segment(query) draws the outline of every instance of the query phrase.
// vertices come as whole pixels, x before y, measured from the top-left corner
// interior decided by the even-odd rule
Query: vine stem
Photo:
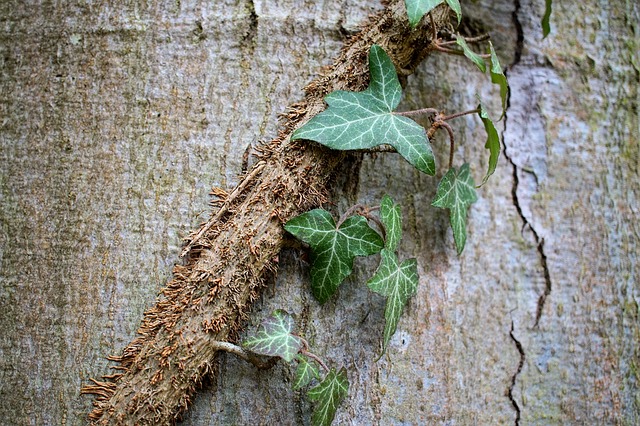
[[[327,373],[331,371],[330,370],[328,366],[316,355],[304,349],[300,351],[300,355],[301,354],[310,358],[317,362]]]
[[[354,214],[366,209],[366,206],[365,206],[361,204],[358,204],[351,206],[339,219],[336,225],[336,229],[340,228],[340,227],[344,222],[344,221]]]
[[[461,56],[465,55],[463,51],[454,49],[450,49],[439,44],[434,44],[433,46],[433,50],[448,54]],[[492,55],[488,54],[477,54],[480,58],[485,59],[490,59]]]
[[[485,34],[480,36],[467,38],[463,37],[464,41],[468,43],[477,43],[488,40],[491,36],[489,34]],[[456,40],[451,40],[438,43],[441,46],[445,46],[454,45],[457,43]]]
[[[266,164],[266,161],[260,161],[255,165],[253,169],[234,190],[226,199],[224,204],[207,222],[185,246],[181,252],[180,257],[184,257],[191,249],[211,228],[228,210],[229,206],[234,199],[246,189],[247,185],[255,179],[263,170]]]
[[[307,340],[300,336],[296,335],[295,336],[300,339],[301,343],[302,342],[305,349],[309,349],[309,344]]]
[[[460,50],[450,49],[442,46],[438,44],[434,44],[433,46],[433,50],[448,54],[461,56],[464,55],[464,52]]]
[[[304,348],[299,351],[299,353],[310,358],[314,360],[327,372],[331,371],[330,370],[326,364],[316,355],[308,351],[309,347],[309,345],[307,341],[303,338],[299,336],[296,336],[302,341]]]
[[[339,219],[336,225],[336,229],[340,228],[344,221],[353,215],[356,214],[360,215],[364,217],[368,220],[373,221],[380,229],[382,233],[383,239],[386,239],[386,234],[384,226],[380,220],[375,216],[371,215],[371,212],[379,210],[380,206],[369,207],[365,205],[360,204],[356,204],[348,209]],[[386,151],[389,152],[398,152],[394,150],[392,151]]]
[[[442,121],[446,121],[463,116],[473,114],[479,113],[481,111],[479,109],[475,109],[457,113],[446,116],[439,114],[438,110],[434,108],[423,108],[421,109],[408,111],[398,112],[394,112],[394,114],[407,117],[425,114],[436,114],[436,122]]]
[[[432,108],[424,108],[416,110],[401,112],[395,112],[395,114],[403,116],[412,116],[424,114],[434,114],[433,123],[427,134],[428,139],[431,139],[438,128],[444,128],[448,133],[450,142],[449,165],[450,170],[453,166],[453,160],[455,145],[454,135],[452,127],[447,122],[447,121],[467,115],[480,113],[479,109],[475,109],[461,112],[445,116],[436,109]]]
[[[400,112],[394,112],[394,114],[407,117],[425,114],[438,114],[439,112],[437,109],[433,108],[422,108],[422,109]]]
[[[374,222],[379,228],[382,234],[384,240],[386,240],[386,231],[384,225],[380,219],[374,216],[372,216],[368,215],[367,218],[368,219]],[[377,207],[378,209],[380,208],[378,207]]]
[[[273,367],[279,359],[276,357],[271,357],[266,361],[262,361],[256,356],[249,352],[245,350],[241,347],[228,342],[216,341],[211,342],[211,347],[216,350],[219,350],[231,353],[248,362],[252,364],[259,369],[269,369]]]
[[[450,142],[449,164],[449,168],[450,170],[453,166],[453,159],[455,146],[454,135],[453,130],[449,124],[443,121],[440,125],[448,131]]]
[[[442,117],[442,121],[446,121],[460,117],[467,115],[479,113],[481,111],[478,109],[472,109],[474,110],[470,110]]]

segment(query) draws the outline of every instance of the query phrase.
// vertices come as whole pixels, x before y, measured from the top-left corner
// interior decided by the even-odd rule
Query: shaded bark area
[[[278,258],[279,274],[246,321],[254,326],[275,307],[295,313],[301,332],[332,365],[348,367],[351,389],[337,416],[339,424],[511,424],[638,424],[640,413],[637,366],[639,359],[638,196],[640,191],[638,139],[638,6],[632,2],[555,2],[551,36],[542,42],[539,25],[543,1],[462,2],[469,28],[490,30],[508,70],[512,91],[504,132],[505,156],[469,214],[469,239],[463,256],[456,257],[446,213],[429,208],[437,181],[419,174],[395,155],[364,156],[361,164],[345,162],[336,172],[331,198],[338,213],[355,202],[376,204],[384,192],[403,204],[405,233],[400,258],[417,256],[421,275],[419,294],[409,303],[387,355],[376,362],[383,325],[384,301],[363,288],[377,259],[359,260],[353,277],[340,288],[340,296],[320,308],[307,290],[308,267],[295,251],[284,250]],[[136,327],[178,258],[182,237],[208,216],[207,193],[212,185],[230,190],[239,182],[245,148],[276,134],[276,115],[302,96],[301,87],[338,52],[345,36],[379,4],[342,2],[181,2],[66,5],[62,10],[48,3],[6,2],[1,3],[0,162],[0,418],[11,424],[84,424],[91,401],[78,395],[79,386],[109,370],[103,355],[119,353],[136,334]],[[265,373],[223,354],[217,380],[196,398],[184,424],[306,424],[311,409],[303,397],[290,389],[291,369],[282,363]],[[488,81],[462,59],[436,57],[423,64],[410,79],[402,109],[430,106],[453,112],[475,106],[475,92],[492,99]],[[470,162],[477,182],[486,166],[481,124],[471,117],[454,124],[458,140],[457,163]],[[435,138],[434,147],[446,164],[446,139]]]

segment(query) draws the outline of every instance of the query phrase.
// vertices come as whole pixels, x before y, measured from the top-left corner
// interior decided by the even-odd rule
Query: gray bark
[[[319,307],[308,290],[308,267],[295,251],[282,251],[278,277],[255,306],[248,330],[277,307],[296,314],[301,332],[331,365],[347,367],[352,388],[336,419],[341,424],[640,424],[638,236],[639,202],[638,39],[639,6],[633,2],[575,1],[555,2],[551,36],[541,41],[542,1],[463,3],[473,26],[490,30],[507,69],[512,91],[503,131],[505,150],[496,173],[479,192],[480,200],[470,208],[468,246],[459,258],[455,252],[446,212],[430,208],[437,180],[420,174],[395,154],[364,156],[361,167],[348,162],[335,190],[336,213],[356,202],[376,204],[385,192],[403,205],[404,229],[400,258],[417,257],[421,276],[418,295],[410,301],[386,356],[378,360],[385,302],[364,287],[377,259],[358,260],[354,276],[340,288],[340,296]],[[277,134],[277,115],[303,95],[302,87],[337,54],[347,33],[380,5],[374,2],[198,2],[65,5],[10,2],[2,3],[0,179],[0,417],[8,424],[85,424],[92,398],[78,395],[82,383],[110,372],[104,356],[118,353],[135,336],[143,311],[151,306],[178,259],[181,239],[209,216],[207,191],[213,186],[231,189],[238,183],[245,148]],[[310,405],[290,387],[293,370],[283,363],[265,373],[227,355],[221,357],[218,378],[199,394],[184,424],[307,424]],[[492,101],[494,115],[499,109],[495,87],[462,58],[429,58],[409,81],[402,109],[432,106],[452,112],[475,107],[475,93]],[[487,162],[480,121],[471,117],[454,122],[458,144],[456,163],[470,162],[476,181],[480,181]],[[446,141],[440,134],[433,143],[443,169],[448,155]]]

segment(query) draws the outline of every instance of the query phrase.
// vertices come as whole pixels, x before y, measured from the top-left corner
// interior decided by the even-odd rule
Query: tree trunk
[[[385,301],[365,288],[377,259],[358,259],[354,274],[329,303],[319,307],[309,292],[308,266],[295,251],[284,249],[278,257],[278,275],[254,306],[245,329],[253,328],[276,307],[296,314],[298,330],[331,365],[347,367],[351,388],[336,417],[339,424],[508,424],[636,424],[640,422],[639,363],[638,197],[640,193],[638,97],[640,8],[635,2],[555,1],[551,35],[542,41],[539,23],[545,2],[530,0],[463,2],[465,32],[489,31],[507,69],[512,94],[501,130],[505,149],[495,175],[479,191],[480,200],[470,208],[468,246],[459,258],[455,253],[446,213],[430,207],[438,180],[421,174],[394,153],[344,160],[330,190],[336,213],[357,202],[376,205],[385,192],[403,205],[404,231],[400,257],[418,257],[421,286],[405,312],[385,357],[379,359]],[[245,149],[278,135],[277,116],[303,97],[303,87],[338,54],[346,38],[380,4],[325,1],[312,3],[248,1],[56,5],[18,2],[2,4],[1,140],[0,327],[1,339],[0,417],[8,424],[84,424],[93,399],[78,394],[89,378],[111,373],[104,355],[122,353],[179,259],[181,239],[209,216],[207,193],[212,186],[232,191],[241,179]],[[310,404],[290,387],[293,370],[283,363],[263,372],[229,355],[221,355],[215,379],[199,393],[185,417],[185,424],[307,424]],[[497,116],[499,101],[488,80],[464,59],[441,55],[427,59],[409,79],[402,109],[433,107],[451,112],[474,108],[478,92]],[[475,117],[453,122],[457,140],[456,162],[470,162],[477,182],[486,168],[482,125]],[[444,137],[434,140],[442,175],[448,153]],[[317,151],[317,161],[336,161],[333,153]],[[321,200],[321,194],[300,204],[305,208]],[[247,172],[263,166],[251,159]]]

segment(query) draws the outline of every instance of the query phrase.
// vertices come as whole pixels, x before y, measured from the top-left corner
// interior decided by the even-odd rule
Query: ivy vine
[[[494,124],[481,99],[475,109],[448,115],[434,107],[402,112],[396,111],[402,97],[402,90],[394,64],[382,47],[372,44],[369,54],[370,83],[367,89],[361,92],[335,91],[325,97],[327,108],[295,131],[290,139],[312,141],[336,150],[374,150],[395,151],[418,170],[430,176],[436,175],[436,163],[430,141],[438,130],[443,129],[448,133],[450,143],[448,169],[439,182],[432,206],[449,210],[453,238],[458,255],[462,254],[467,238],[466,224],[468,209],[478,198],[469,163],[454,167],[455,132],[449,121],[466,115],[477,114],[487,133],[485,147],[489,152],[488,167],[482,180],[482,186],[495,171],[500,153],[500,139]],[[325,209],[314,209],[291,219],[284,225],[284,229],[309,247],[311,268],[310,273],[311,291],[321,305],[333,297],[342,282],[351,274],[355,257],[380,254],[379,266],[366,283],[370,290],[386,298],[385,317],[381,356],[385,352],[407,302],[417,292],[418,280],[417,260],[413,258],[401,261],[397,256],[402,234],[402,207],[385,194],[379,206],[354,206],[337,220]],[[312,353],[306,340],[294,332],[294,318],[283,310],[277,310],[264,320],[258,330],[245,339],[241,348],[235,346],[231,351],[260,366],[249,354],[280,358],[290,363],[297,362],[293,390],[308,388],[306,395],[314,404],[312,425],[331,425],[341,401],[347,396],[349,385],[346,368],[330,368],[320,357]],[[499,87],[503,119],[508,95],[508,83],[493,46],[486,36],[467,38],[457,35],[445,40],[434,34],[430,50],[467,57],[483,74],[489,69],[491,82]],[[461,9],[458,0],[406,0],[408,21],[413,28],[437,6],[445,2],[455,13],[460,23]],[[428,115],[432,125],[426,129],[410,117]],[[487,51],[478,53],[469,45],[486,41]],[[550,11],[551,0],[546,1]]]

